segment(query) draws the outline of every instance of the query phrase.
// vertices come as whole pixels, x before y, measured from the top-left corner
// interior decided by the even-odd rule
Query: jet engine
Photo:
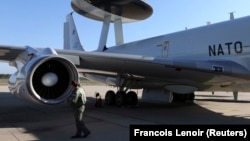
[[[58,104],[64,102],[72,93],[73,89],[71,85],[71,81],[78,81],[78,73],[76,68],[74,64],[69,60],[63,57],[57,55],[54,50],[48,48],[44,51],[39,52],[35,53],[34,57],[29,59],[31,60],[23,59],[25,55],[20,55],[15,61],[15,65],[18,69],[17,72],[12,75],[9,79],[9,88],[11,93],[20,98],[33,102],[44,104]],[[27,51],[25,54],[28,55]]]

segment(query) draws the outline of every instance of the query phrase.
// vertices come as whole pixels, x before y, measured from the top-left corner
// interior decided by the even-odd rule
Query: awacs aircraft
[[[139,101],[136,92],[129,90],[134,89],[143,89],[142,98],[170,102],[174,100],[182,100],[180,101],[194,100],[194,91],[232,91],[236,96],[239,91],[246,92],[250,92],[250,17],[246,17],[177,32],[128,43],[124,43],[122,27],[123,23],[139,21],[150,17],[153,12],[151,6],[144,1],[140,0],[72,0],[71,5],[74,11],[79,14],[86,17],[103,22],[99,45],[95,51],[88,52],[84,50],[79,39],[72,15],[72,13],[68,15],[64,24],[64,49],[21,47],[2,45],[0,47],[0,60],[4,61],[8,61],[10,65],[16,67],[17,71],[9,79],[9,88],[11,93],[21,98],[34,102],[46,104],[58,104],[62,102],[70,96],[72,89],[70,85],[71,81],[79,81],[79,76],[82,75],[88,79],[108,84],[118,88],[116,92],[112,91],[107,91],[105,98],[106,104],[115,104],[119,106],[124,104],[135,105]],[[114,24],[115,32],[116,45],[111,47],[106,46],[109,28],[110,24]]]

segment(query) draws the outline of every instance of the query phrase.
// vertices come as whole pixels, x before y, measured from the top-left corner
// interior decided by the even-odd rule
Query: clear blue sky
[[[9,0],[2,0],[0,6],[0,44],[20,46],[49,47],[62,49],[63,43],[63,23],[67,14],[73,11],[70,5],[71,0],[17,0],[13,1]],[[229,13],[234,11],[235,18],[238,18],[250,15],[250,0],[211,0],[207,1],[203,0],[146,0],[154,9],[153,15],[146,20],[135,23],[126,24],[123,26],[124,30],[124,38],[125,42],[129,42],[146,38],[178,31],[186,29],[184,27],[191,28],[207,25],[206,24],[208,20],[212,23],[217,23],[222,21],[229,20]],[[91,51],[97,48],[99,40],[102,23],[89,19],[83,17],[75,13],[74,16],[79,35],[82,43],[84,47],[87,51]],[[0,63],[0,73],[13,73],[16,71],[14,67],[10,67],[5,63]],[[114,38],[113,31],[111,29],[107,46],[114,46]],[[110,29],[114,28],[112,24]]]

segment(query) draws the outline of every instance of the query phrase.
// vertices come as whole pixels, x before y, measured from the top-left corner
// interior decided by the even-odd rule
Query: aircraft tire
[[[114,105],[115,103],[115,92],[111,90],[110,90],[106,92],[105,99],[105,104],[108,105]]]
[[[126,104],[127,100],[126,99],[126,93],[123,91],[118,91],[116,94],[115,98],[115,102],[118,107],[120,107]]]
[[[138,102],[138,97],[136,93],[133,91],[131,91],[127,93],[127,102],[128,106],[136,106]]]

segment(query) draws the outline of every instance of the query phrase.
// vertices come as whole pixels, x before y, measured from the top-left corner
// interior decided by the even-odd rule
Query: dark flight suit
[[[71,137],[73,138],[86,137],[90,134],[90,130],[86,127],[84,122],[83,119],[83,114],[85,109],[86,97],[84,90],[81,86],[78,85],[74,91],[71,104],[73,108],[74,112],[76,128],[77,128],[76,135]],[[82,134],[83,132],[83,136]]]

